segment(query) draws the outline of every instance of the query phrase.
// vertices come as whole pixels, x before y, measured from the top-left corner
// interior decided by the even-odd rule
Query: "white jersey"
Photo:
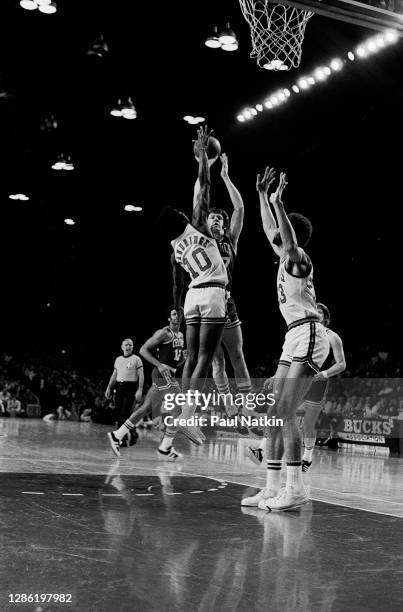
[[[228,278],[226,268],[218,248],[216,240],[208,237],[189,224],[181,236],[171,242],[175,257],[176,262],[182,266],[191,276],[190,288],[208,283],[221,284],[225,287],[228,282]]]
[[[287,272],[285,264],[287,259],[282,260],[279,265],[277,280],[278,297],[280,310],[288,326],[300,320],[308,318],[311,320],[320,318],[316,303],[316,298],[313,283],[313,266],[308,256],[308,274],[304,277],[298,277]]]

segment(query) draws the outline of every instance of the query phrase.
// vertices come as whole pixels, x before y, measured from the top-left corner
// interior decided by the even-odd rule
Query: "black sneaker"
[[[108,434],[107,434],[112,450],[113,453],[118,457],[120,457],[120,441],[116,437],[113,432],[108,432]]]
[[[246,455],[251,461],[257,465],[261,465],[263,461],[263,450],[260,448],[247,447],[246,450]]]
[[[136,430],[134,428],[132,431],[131,429],[129,436],[130,434],[129,441],[129,446],[131,446],[135,445],[139,437],[139,436]]]
[[[173,446],[171,446],[165,451],[159,449],[157,450],[157,454],[161,460],[162,459],[169,461],[174,461],[179,460],[183,458],[183,456],[181,453],[177,452]]]
[[[302,460],[302,470],[303,472],[307,472],[312,464],[312,461],[309,462],[303,459]]]

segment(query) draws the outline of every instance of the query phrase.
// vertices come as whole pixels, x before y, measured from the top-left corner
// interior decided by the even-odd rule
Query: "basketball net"
[[[315,14],[309,11],[298,9],[294,7],[275,4],[269,0],[239,0],[242,12],[251,29],[252,52],[250,56],[255,58],[259,66],[268,70],[288,70],[293,67],[297,68],[300,63],[305,30],[308,20]]]

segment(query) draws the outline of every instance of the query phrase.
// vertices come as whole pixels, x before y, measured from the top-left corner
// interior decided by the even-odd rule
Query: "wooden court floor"
[[[265,484],[265,470],[244,459],[244,446],[251,441],[234,435],[212,436],[203,447],[194,447],[181,437],[175,445],[185,454],[184,461],[176,464],[161,462],[156,455],[157,433],[143,433],[136,446],[123,450],[121,460],[114,459],[106,440],[107,426],[73,422],[45,422],[38,420],[0,419],[0,610],[149,611],[246,611],[255,610],[313,612],[381,610],[401,610],[403,561],[403,459],[318,450],[306,481],[312,501],[301,509],[286,513],[270,513],[240,506],[241,499]],[[21,594],[31,595],[38,601],[21,602]],[[69,602],[55,601],[60,594],[69,595]]]

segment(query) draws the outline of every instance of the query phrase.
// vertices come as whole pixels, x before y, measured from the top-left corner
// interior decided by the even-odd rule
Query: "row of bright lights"
[[[56,3],[51,0],[20,0],[20,6],[27,10],[34,10],[39,9],[40,12],[47,14],[53,14],[57,12],[57,7]]]
[[[329,66],[319,67],[310,75],[302,77],[289,89],[285,88],[274,93],[263,102],[258,104],[254,107],[245,109],[243,112],[237,115],[238,121],[243,122],[251,119],[256,116],[266,108],[269,110],[279,105],[284,102],[292,95],[290,89],[296,94],[308,89],[317,83],[325,81],[332,73],[340,72],[346,62],[341,59],[335,58],[330,62]],[[355,59],[364,59],[373,54],[379,51],[388,45],[395,43],[399,38],[399,34],[394,30],[389,30],[384,33],[376,35],[357,47],[354,52],[351,51],[346,54],[349,61],[355,61]]]

